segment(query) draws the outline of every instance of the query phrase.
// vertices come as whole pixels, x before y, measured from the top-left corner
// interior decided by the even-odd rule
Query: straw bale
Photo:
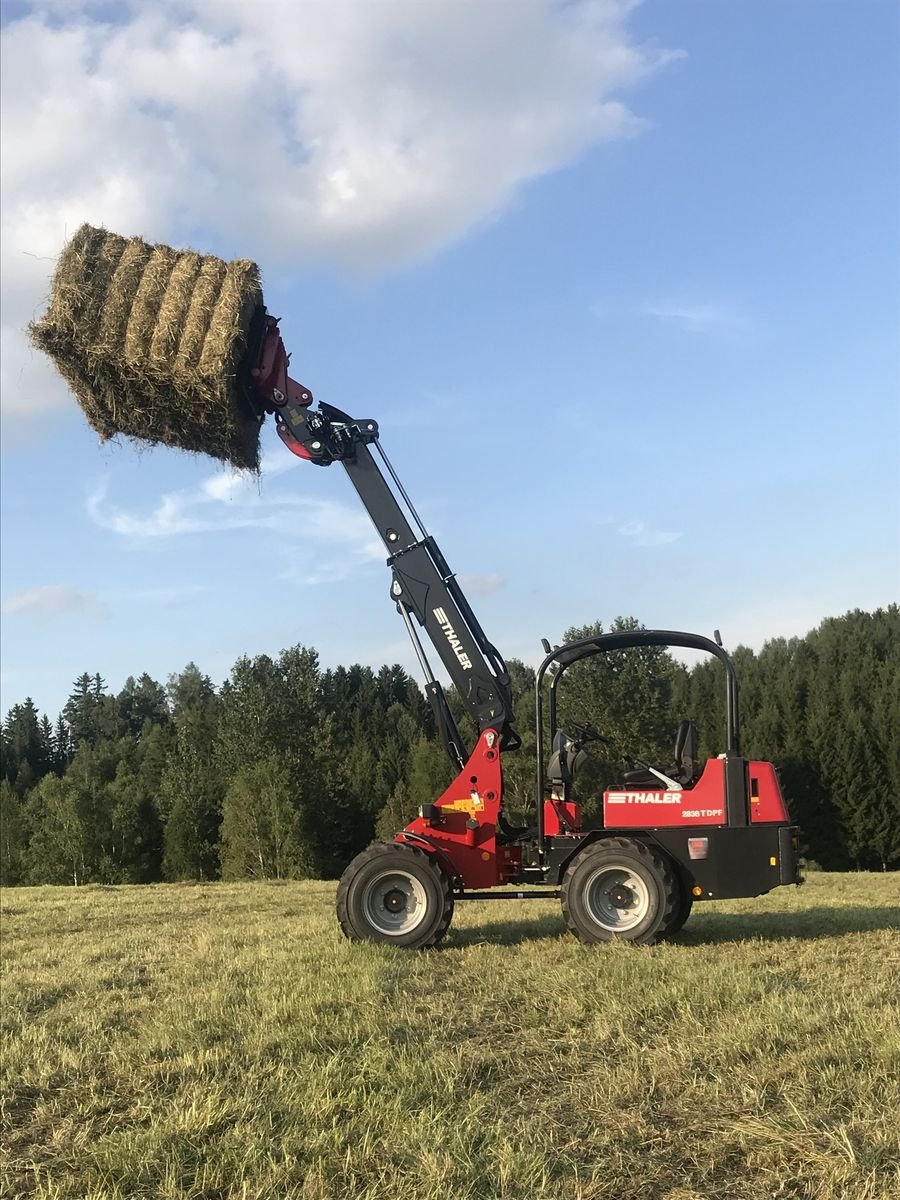
[[[74,393],[89,422],[103,439],[119,434],[205,453],[242,467],[258,468],[259,417],[245,389],[240,369],[252,318],[263,301],[257,267],[244,259],[228,264],[217,258],[128,239],[85,225],[77,232],[59,257],[47,313],[29,329],[34,343],[49,354]]]
[[[225,278],[225,263],[216,258],[207,257],[202,261],[195,285],[192,290],[176,357],[176,368],[183,374],[196,373],[212,316]]]
[[[150,343],[149,356],[156,370],[174,371],[180,341],[185,329],[185,320],[190,307],[202,260],[200,255],[195,253],[183,253],[174,264],[165,291],[161,300]]]
[[[99,332],[95,344],[96,350],[99,355],[111,361],[115,359],[124,343],[134,298],[153,248],[136,238],[127,242],[107,291],[100,318]]]
[[[126,363],[138,371],[143,369],[152,370],[150,352],[164,296],[178,257],[177,252],[166,246],[156,246],[148,258],[136,291],[133,296],[130,313],[124,339],[123,356]]]

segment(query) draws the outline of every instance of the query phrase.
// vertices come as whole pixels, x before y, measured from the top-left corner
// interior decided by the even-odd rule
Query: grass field
[[[700,906],[675,945],[584,947],[566,933],[554,902],[460,905],[443,949],[419,954],[346,943],[333,917],[334,885],[318,883],[7,890],[3,896],[4,1196],[104,1200],[122,1197],[353,1200],[896,1200],[900,1189],[900,876],[814,874],[803,889],[783,889],[757,900]]]

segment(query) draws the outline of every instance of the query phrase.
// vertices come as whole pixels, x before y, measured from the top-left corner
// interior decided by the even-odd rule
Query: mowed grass
[[[333,915],[334,884],[310,883],[8,890],[3,894],[4,1196],[103,1200],[121,1197],[341,1200],[766,1200],[895,1200],[900,1194],[900,876],[814,874],[803,889],[782,889],[756,900],[699,906],[677,943],[652,948],[584,947],[565,932],[557,904],[547,901],[460,904],[443,948],[416,954],[343,941]]]

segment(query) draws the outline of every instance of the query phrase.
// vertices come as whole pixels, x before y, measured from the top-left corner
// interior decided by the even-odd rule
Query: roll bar
[[[739,755],[739,727],[738,686],[734,666],[727,652],[716,642],[700,635],[668,630],[632,630],[604,634],[567,643],[550,651],[541,663],[535,678],[537,763],[537,830],[540,847],[544,848],[543,804],[545,785],[545,764],[543,702],[543,686],[546,675],[553,667],[549,693],[549,720],[551,741],[557,730],[557,688],[564,673],[573,664],[601,653],[647,646],[677,647],[701,650],[718,658],[724,666],[726,681],[726,754]]]

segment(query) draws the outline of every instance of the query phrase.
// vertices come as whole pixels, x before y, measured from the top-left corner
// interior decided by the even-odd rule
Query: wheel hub
[[[585,906],[591,919],[603,929],[613,934],[621,934],[636,928],[652,911],[651,892],[647,882],[630,862],[613,860],[597,868],[587,880],[584,891]]]
[[[635,900],[635,896],[633,892],[630,888],[623,886],[616,886],[609,889],[606,894],[612,906],[617,909],[626,909],[632,906]]]
[[[404,893],[396,889],[393,889],[384,896],[384,907],[390,912],[394,914],[400,913],[406,911],[407,905],[407,898]]]
[[[421,925],[428,915],[428,904],[426,892],[422,882],[410,871],[398,867],[385,870],[368,881],[363,894],[363,903],[368,922],[372,928],[382,935],[393,936],[404,936],[410,934]]]

